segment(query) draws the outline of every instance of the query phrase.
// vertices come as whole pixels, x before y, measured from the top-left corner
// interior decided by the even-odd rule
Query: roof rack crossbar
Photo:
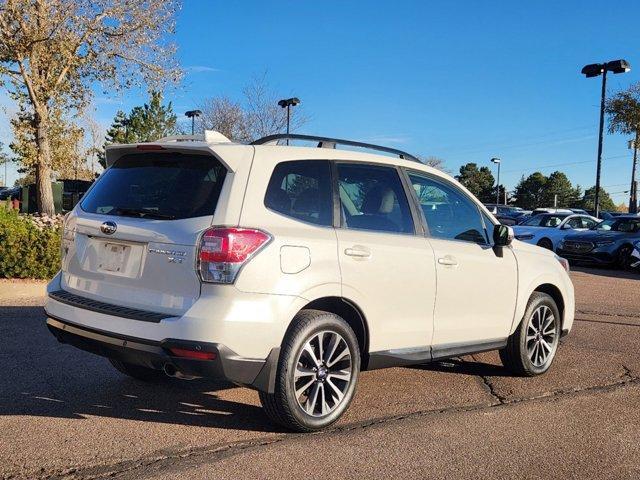
[[[418,158],[413,155],[403,151],[393,148],[355,141],[318,136],[299,134],[285,134],[277,134],[266,136],[252,142],[251,145],[263,145],[280,140],[294,140],[315,141],[319,142],[318,147],[323,147],[323,143],[325,148],[329,145],[333,146],[338,144],[363,148],[390,153],[398,156],[399,158],[420,163],[422,163]]]

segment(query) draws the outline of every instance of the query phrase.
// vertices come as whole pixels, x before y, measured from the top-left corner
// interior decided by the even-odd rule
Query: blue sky
[[[266,71],[273,88],[284,96],[292,94],[300,97],[311,120],[301,132],[384,143],[419,154],[440,156],[453,174],[466,161],[490,166],[489,159],[495,155],[503,159],[503,182],[511,189],[523,173],[565,171],[573,181],[589,187],[594,184],[600,80],[581,77],[582,65],[625,57],[632,65],[631,73],[609,76],[609,92],[614,92],[640,80],[640,32],[630,20],[640,15],[640,1],[540,1],[536,2],[480,1],[264,1],[227,2],[200,0],[186,0],[178,18],[177,35],[180,62],[187,72],[181,89],[167,93],[179,114],[193,107],[204,98],[221,94],[237,98],[251,76]],[[611,192],[627,191],[631,160],[624,136],[610,135],[605,138],[602,184]],[[97,118],[107,125],[118,108],[127,109],[145,100],[137,91],[119,97],[97,98]],[[625,199],[625,193],[614,194],[617,203]],[[0,138],[7,133],[0,126]]]

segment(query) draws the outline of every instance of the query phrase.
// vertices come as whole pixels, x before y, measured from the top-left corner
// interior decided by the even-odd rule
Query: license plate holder
[[[98,268],[103,271],[113,273],[122,273],[125,266],[125,260],[130,246],[121,244],[111,243],[105,243]]]

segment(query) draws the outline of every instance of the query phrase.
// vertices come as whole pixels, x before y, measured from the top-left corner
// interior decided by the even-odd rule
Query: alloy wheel
[[[534,311],[529,320],[526,338],[526,347],[528,356],[534,366],[538,368],[543,367],[546,363],[552,359],[556,349],[558,340],[556,320],[552,310],[547,305],[541,305]]]
[[[307,414],[314,417],[322,417],[328,415],[337,408],[345,397],[352,378],[352,355],[348,344],[342,336],[336,332],[327,330],[316,333],[305,342],[297,358],[293,382],[295,390],[294,394],[299,407]]]

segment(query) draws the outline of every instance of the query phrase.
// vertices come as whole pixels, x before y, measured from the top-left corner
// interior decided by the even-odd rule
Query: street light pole
[[[283,99],[278,102],[278,106],[283,107],[281,108],[286,108],[286,130],[287,136],[290,132],[290,107],[298,105],[300,101],[297,97],[293,97],[288,99]],[[286,145],[289,145],[289,140],[287,137],[286,141]]]
[[[606,78],[609,71],[615,74],[624,73],[630,71],[630,64],[625,60],[622,59],[598,64],[591,64],[584,66],[581,72],[588,78],[594,77],[602,75],[600,115],[598,148],[596,178],[594,205],[595,213],[595,217],[599,216],[600,179],[601,175],[601,170],[603,143],[606,88]]]
[[[600,186],[603,143],[604,120],[606,89],[607,69],[604,67],[602,77],[601,101],[600,110],[599,131],[598,144],[597,163],[596,180],[594,204],[595,202],[595,214],[596,219],[599,215],[599,208]]]
[[[492,158],[491,161],[492,163],[497,164],[497,172],[496,193],[496,204],[499,205],[500,203],[500,190],[499,192],[500,184],[500,172],[501,160],[498,158]],[[506,190],[505,192],[505,197],[506,195]],[[506,201],[505,199],[505,203],[506,205]]]
[[[203,115],[201,110],[192,110],[190,111],[185,112],[185,116],[192,119],[191,120],[191,124],[192,122],[191,129],[192,130],[191,134],[194,135],[195,129],[195,118],[201,116],[199,115]]]
[[[635,139],[629,141],[629,148],[633,148],[633,156],[631,178],[631,182],[629,204],[629,213],[638,213],[637,196],[637,183],[635,180],[636,175],[637,157],[637,148],[639,144],[639,137],[640,129],[636,129]]]

